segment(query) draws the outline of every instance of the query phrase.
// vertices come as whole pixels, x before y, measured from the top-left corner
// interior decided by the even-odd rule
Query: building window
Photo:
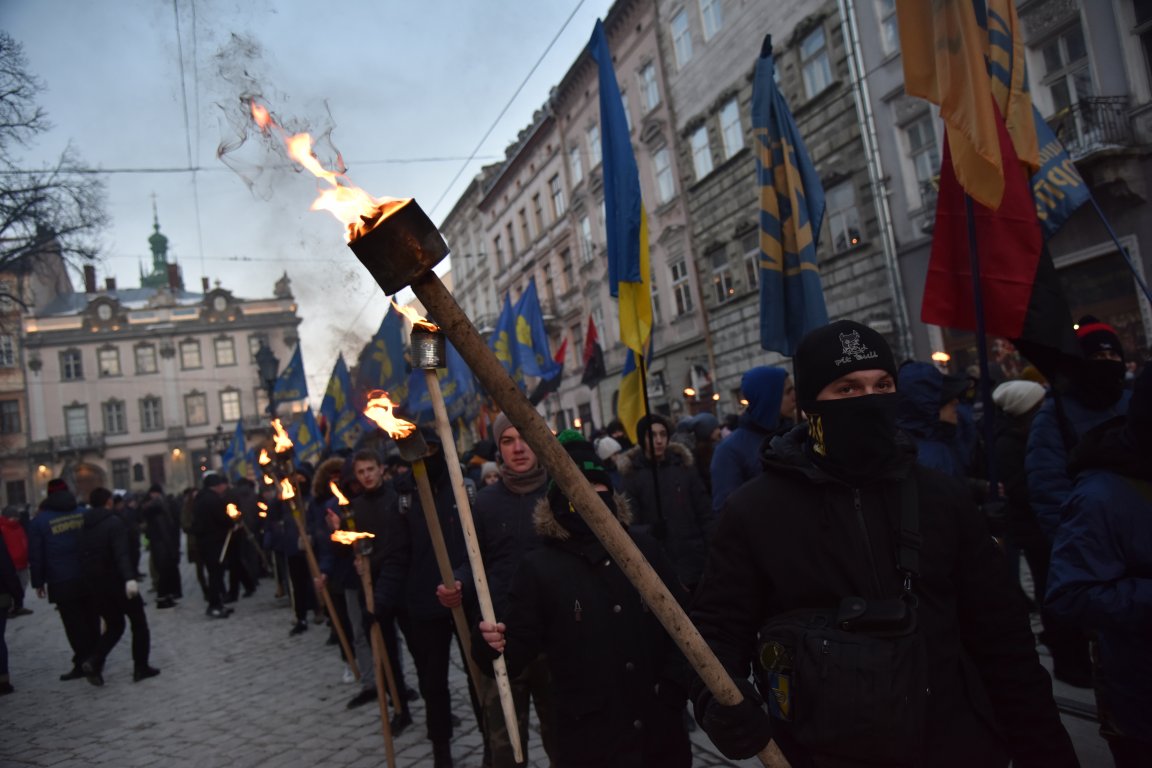
[[[759,282],[760,246],[759,241],[760,234],[758,228],[750,231],[741,238],[741,243],[746,283],[749,290],[756,290]]]
[[[602,161],[602,150],[599,126],[598,123],[592,125],[587,129],[586,138],[589,147],[590,165],[590,170],[600,165]]]
[[[860,243],[861,237],[859,214],[856,206],[854,185],[850,182],[845,182],[830,189],[826,195],[826,207],[834,253],[841,253],[854,247]]]
[[[116,347],[107,346],[97,350],[98,368],[100,377],[116,377],[121,376],[121,371],[119,351]]]
[[[227,389],[220,392],[220,400],[222,419],[225,423],[237,421],[241,416],[241,408],[240,391],[233,389]]]
[[[654,64],[650,62],[641,69],[639,75],[641,94],[645,112],[655,109],[660,103],[660,92]]]
[[[157,354],[155,345],[149,344],[142,344],[134,347],[135,365],[137,374],[149,374],[158,372],[158,365]]]
[[[237,364],[234,340],[230,337],[217,337],[214,341],[215,363],[217,367],[235,366]]]
[[[571,253],[569,249],[564,249],[560,254],[565,291],[573,289],[576,285],[573,275],[573,269]]]
[[[248,337],[248,343],[250,354],[250,362],[255,364],[257,360],[256,356],[261,346],[269,346],[267,335],[262,333],[253,334]]]
[[[744,134],[740,119],[738,101],[734,98],[726,103],[720,113],[721,130],[722,134],[726,159],[730,158],[744,147]]]
[[[256,414],[267,414],[269,403],[266,390],[261,387],[257,387],[254,391],[254,401],[256,404]]]
[[[27,491],[25,479],[5,481],[5,489],[7,504],[17,506],[27,504]]]
[[[652,306],[653,328],[659,327],[662,323],[662,319],[660,297],[657,281],[654,274],[650,274],[650,289]]]
[[[723,18],[722,13],[721,0],[699,0],[699,4],[705,41],[709,40],[723,27]]]
[[[139,400],[141,419],[141,427],[142,431],[157,431],[163,429],[164,425],[162,407],[162,402],[159,397],[149,396]]]
[[[689,27],[688,16],[686,10],[680,9],[671,20],[670,28],[673,41],[675,61],[678,69],[684,67],[691,59],[693,54],[691,37]]]
[[[549,182],[549,187],[554,217],[558,219],[566,212],[566,206],[563,187],[562,187],[559,174],[552,176]]]
[[[614,342],[612,335],[612,328],[608,326],[605,322],[603,310],[600,305],[593,305],[591,312],[593,322],[597,329],[599,339],[602,349],[608,349]]]
[[[87,405],[72,405],[64,408],[65,432],[68,437],[78,437],[83,438],[89,436],[89,429],[87,409]]]
[[[712,269],[712,279],[716,304],[722,304],[734,297],[735,293],[734,281],[725,248],[721,246],[714,249],[708,256]]]
[[[103,403],[101,408],[104,432],[108,434],[124,434],[128,432],[127,423],[125,401],[113,399]]]
[[[71,349],[60,352],[60,364],[62,381],[74,381],[83,379],[83,370],[81,352],[75,349]]]
[[[621,96],[622,104],[627,128],[630,134],[632,128],[632,124],[630,110],[626,90],[621,90]]]
[[[671,264],[670,271],[671,280],[676,307],[677,316],[683,316],[693,311],[694,306],[693,297],[687,266],[685,260],[678,260]]]
[[[10,334],[0,334],[0,367],[7,368],[12,368],[16,367],[16,349],[14,336]]]
[[[114,489],[119,490],[128,490],[131,481],[130,478],[131,464],[129,459],[112,459],[111,464],[112,484]]]
[[[899,34],[895,0],[876,0],[876,9],[878,20],[882,47],[885,54],[893,54],[900,50]]]
[[[800,46],[801,65],[806,95],[810,100],[832,84],[832,75],[823,27],[818,27],[803,40]]]
[[[1144,56],[1149,78],[1152,79],[1152,3],[1147,0],[1133,0],[1135,22],[1134,33],[1139,36],[1140,43]]]
[[[675,196],[676,190],[670,158],[670,154],[666,146],[653,153],[653,166],[657,189],[658,204],[668,203]]]
[[[521,230],[522,240],[526,248],[533,240],[533,234],[529,224],[527,209],[521,208],[518,213],[518,217]]]
[[[583,169],[580,149],[577,144],[569,149],[569,160],[571,176],[571,180],[574,185],[581,183],[583,179]]]
[[[542,196],[538,193],[532,196],[532,201],[534,222],[537,232],[542,233],[545,231],[545,223]]]
[[[497,267],[499,270],[503,270],[505,263],[505,254],[504,254],[502,237],[500,235],[496,235],[493,239],[494,250],[496,257]]]
[[[692,134],[690,142],[694,169],[698,180],[706,177],[713,169],[713,164],[707,128],[706,126],[701,126]]]
[[[192,339],[183,340],[179,345],[181,364],[182,370],[197,369],[202,367],[201,349],[199,341]]]
[[[510,257],[515,257],[518,251],[514,231],[514,226],[512,222],[508,221],[505,226],[505,235],[507,240],[509,253]],[[527,243],[524,244],[526,247]]]
[[[592,261],[594,257],[594,242],[592,238],[592,231],[589,218],[583,215],[580,220],[581,248],[582,259],[584,263],[588,263]]]
[[[0,400],[0,434],[18,434],[22,432],[21,417],[19,404],[19,400]]]
[[[1043,45],[1041,51],[1045,72],[1042,82],[1047,88],[1052,99],[1053,113],[1058,114],[1080,101],[1092,95],[1093,91],[1086,46],[1081,26],[1077,23]]]
[[[205,394],[195,391],[184,396],[184,402],[186,421],[187,426],[200,426],[208,424],[209,420],[207,408],[207,398]]]
[[[913,165],[917,189],[923,207],[929,205],[935,198],[936,177],[940,166],[940,160],[932,120],[929,115],[925,115],[905,127],[904,131],[908,141],[909,157]]]

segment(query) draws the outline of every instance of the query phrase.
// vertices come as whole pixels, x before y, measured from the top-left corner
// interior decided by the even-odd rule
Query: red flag
[[[979,260],[986,334],[1014,339],[1022,335],[1037,273],[1043,242],[1029,180],[1017,156],[1007,129],[997,110],[997,133],[1006,172],[1004,193],[999,209],[992,210],[973,201],[977,251]],[[921,317],[924,322],[964,330],[977,331],[973,291],[965,195],[956,177],[946,135],[930,262],[925,287]]]
[[[599,343],[597,330],[592,317],[590,315],[588,328],[583,353],[582,361],[584,368],[581,382],[591,388],[595,387],[599,381],[606,377],[606,371],[602,349]]]
[[[554,376],[549,379],[541,379],[532,393],[529,398],[532,405],[536,405],[549,395],[558,390],[563,374],[563,365],[566,354],[568,339],[566,336],[554,357],[554,359],[559,367],[558,372]]]

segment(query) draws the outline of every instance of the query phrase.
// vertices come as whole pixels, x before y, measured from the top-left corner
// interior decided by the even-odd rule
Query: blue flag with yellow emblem
[[[519,360],[522,373],[526,375],[549,379],[559,373],[561,368],[553,359],[548,346],[548,339],[534,277],[514,308],[515,324],[515,359]]]
[[[449,420],[472,416],[477,406],[475,382],[472,372],[450,341],[446,343],[445,367],[437,370],[437,378]],[[402,403],[401,411],[406,419],[418,424],[434,420],[434,411],[424,369],[413,369],[409,375],[406,398]]]
[[[300,419],[293,424],[289,436],[294,445],[293,455],[296,466],[303,462],[307,462],[315,466],[318,462],[323,451],[322,435],[311,408],[306,408]]]
[[[808,331],[827,324],[828,320],[818,268],[816,250],[825,209],[824,192],[787,105],[775,82],[770,35],[755,66],[752,106],[754,145],[756,153],[756,181],[760,194],[760,323],[761,347],[791,357],[800,340]]]
[[[273,392],[273,397],[277,403],[308,398],[308,392],[305,373],[302,358],[301,346],[297,344],[295,351],[289,363],[281,372],[276,381]]]
[[[221,466],[225,475],[231,478],[246,476],[240,471],[247,471],[244,466],[246,454],[246,440],[242,420],[238,418],[232,439],[225,450],[221,455]]]
[[[353,393],[350,375],[341,353],[335,365],[320,407],[320,425],[326,447],[333,451],[353,449],[358,443],[363,429],[362,416],[352,398]]]
[[[402,402],[407,396],[409,367],[405,358],[406,325],[403,317],[395,309],[389,308],[372,340],[362,350],[358,359],[355,393],[352,406],[357,409],[362,406],[369,391],[377,389],[388,392],[393,402]]]
[[[516,316],[508,293],[505,293],[503,308],[498,318],[489,343],[491,349],[504,368],[522,390],[524,387],[523,373],[517,352],[518,348],[516,341]]]

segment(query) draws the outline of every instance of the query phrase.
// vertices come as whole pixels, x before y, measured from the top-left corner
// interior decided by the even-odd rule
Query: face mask
[[[835,475],[847,478],[865,478],[886,464],[896,452],[896,416],[900,399],[892,394],[876,394],[844,399],[818,401],[810,414],[808,444],[818,463]]]
[[[1120,398],[1123,393],[1124,385],[1125,366],[1123,362],[1114,360],[1089,360],[1082,369],[1074,391],[1080,400],[1087,406],[1094,409],[1103,409],[1114,405]]]

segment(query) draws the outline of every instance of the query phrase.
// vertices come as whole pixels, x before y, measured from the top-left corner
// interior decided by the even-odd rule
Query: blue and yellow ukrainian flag
[[[301,346],[297,344],[295,351],[289,363],[281,372],[276,381],[273,392],[273,396],[276,402],[286,402],[308,398],[308,392],[306,378],[302,358]]]
[[[768,37],[755,67],[752,106],[754,145],[756,152],[756,181],[760,196],[760,334],[762,348],[791,356],[800,340],[808,331],[827,324],[828,320],[819,273],[816,250],[825,209],[823,189],[786,103],[775,82],[771,41]]]
[[[643,369],[644,357],[651,334],[652,318],[648,232],[638,170],[631,142],[630,133],[603,23],[598,18],[588,48],[589,54],[598,65],[598,80],[602,168],[605,203],[609,293],[619,299],[620,338],[630,352],[622,373],[617,413],[634,443],[636,420],[646,412]]]
[[[310,407],[305,409],[301,418],[294,426],[294,434],[289,435],[294,444],[294,461],[297,466],[304,461],[316,466],[323,452],[322,438],[319,427]]]
[[[242,466],[246,451],[246,439],[243,427],[243,420],[238,418],[232,439],[226,449],[221,455],[221,467],[225,475],[232,478],[245,476],[241,474],[237,474],[237,470],[243,470]]]
[[[978,203],[992,210],[998,209],[1004,190],[1003,170],[989,75],[984,53],[987,38],[979,24],[974,0],[896,0],[904,74],[904,89],[907,94],[920,97],[938,105],[946,125],[956,177],[965,192]]]
[[[548,339],[534,277],[514,308],[515,326],[515,357],[520,361],[522,374],[550,380],[561,370],[553,359],[548,346]]]
[[[352,390],[349,372],[341,352],[336,362],[319,409],[324,444],[328,449],[350,448],[355,444],[358,435],[353,437],[351,444],[344,443],[354,430],[359,417],[351,398]]]

